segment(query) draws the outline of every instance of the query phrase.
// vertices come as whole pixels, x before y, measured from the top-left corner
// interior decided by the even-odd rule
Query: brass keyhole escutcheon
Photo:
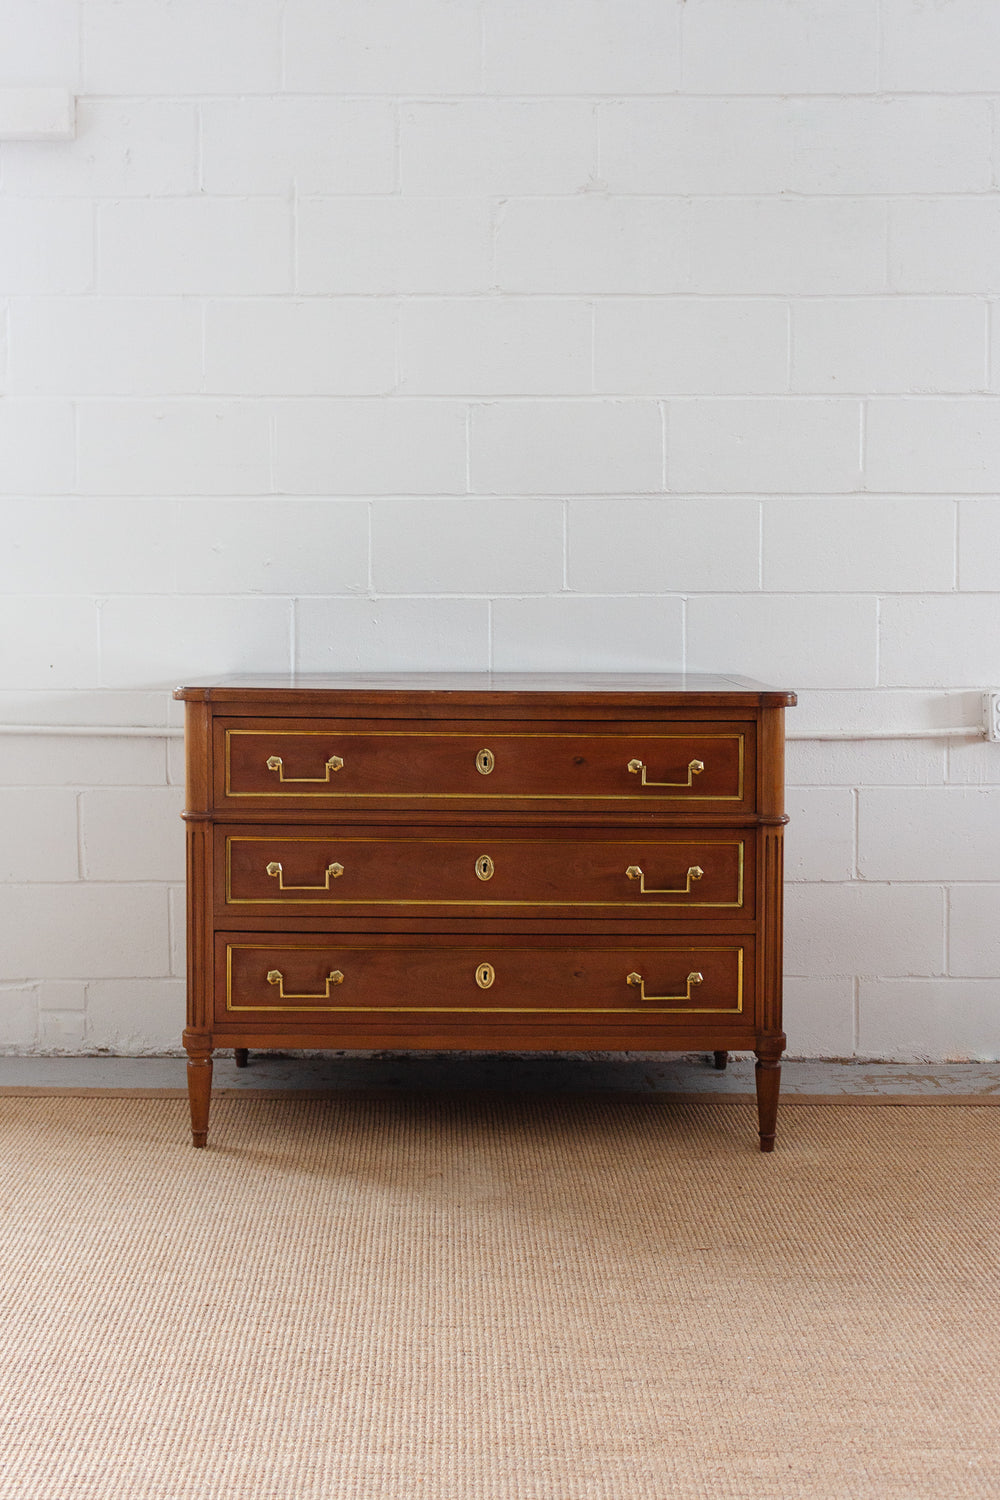
[[[482,989],[487,989],[494,983],[495,977],[495,971],[492,965],[488,962],[484,962],[478,966],[475,972],[475,977],[477,985]]]
[[[477,859],[475,865],[475,871],[477,878],[483,881],[487,881],[491,879],[495,871],[494,863],[490,857],[484,854]]]
[[[476,760],[476,767],[480,774],[487,775],[491,773],[494,768],[495,762],[495,758],[493,753],[489,748],[484,748],[477,753]]]

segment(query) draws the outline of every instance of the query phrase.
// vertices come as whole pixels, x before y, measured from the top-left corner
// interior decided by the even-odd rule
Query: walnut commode
[[[733,677],[419,675],[237,680],[177,689],[186,707],[188,886],[188,1075],[194,1145],[206,1145],[214,1047],[233,1047],[244,1066],[248,1049],[711,1050],[720,1066],[731,1049],[755,1050],[761,1150],[773,1149],[781,1057],[783,718],[795,695]]]

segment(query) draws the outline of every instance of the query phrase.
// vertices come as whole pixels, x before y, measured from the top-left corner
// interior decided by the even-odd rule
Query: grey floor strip
[[[681,1058],[662,1054],[537,1054],[345,1053],[314,1056],[251,1052],[250,1067],[237,1070],[231,1052],[218,1053],[213,1082],[217,1089],[282,1091],[428,1089],[527,1092],[612,1092],[722,1095],[745,1094],[753,1090],[753,1059],[733,1058],[724,1072],[715,1071],[702,1053]],[[995,1096],[1000,1101],[1000,1062],[898,1064],[879,1062],[785,1061],[782,1072],[782,1096],[923,1097]],[[186,1082],[183,1057],[0,1057],[0,1089],[183,1090]]]

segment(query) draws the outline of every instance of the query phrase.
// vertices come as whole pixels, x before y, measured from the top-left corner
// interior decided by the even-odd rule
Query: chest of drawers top
[[[656,706],[716,708],[721,695],[735,706],[747,708],[793,706],[796,695],[740,676],[676,673],[537,673],[411,672],[362,674],[257,674],[218,678],[211,682],[177,687],[173,696],[182,700],[238,705],[249,697],[256,703],[299,704],[306,708],[322,707],[325,696],[335,695],[353,710],[371,701],[387,712],[435,694],[458,709],[501,701],[528,710],[545,707],[549,698],[559,706],[571,698],[590,708],[613,707],[619,701]]]

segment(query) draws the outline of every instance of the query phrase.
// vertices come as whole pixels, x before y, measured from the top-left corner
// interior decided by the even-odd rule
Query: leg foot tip
[[[205,1132],[192,1132],[192,1144],[194,1148],[205,1148],[207,1144],[207,1131]]]
[[[775,1138],[772,1134],[771,1136],[760,1136],[760,1151],[763,1153],[769,1153],[774,1151],[775,1142]]]

